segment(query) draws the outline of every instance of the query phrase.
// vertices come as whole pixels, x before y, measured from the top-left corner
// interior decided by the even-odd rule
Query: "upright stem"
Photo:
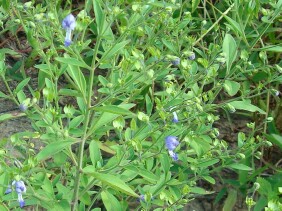
[[[100,36],[98,36],[94,51],[91,67],[91,69],[89,81],[89,87],[87,99],[87,105],[85,117],[84,126],[84,134],[82,138],[79,146],[78,161],[77,169],[76,174],[74,186],[73,202],[71,211],[75,211],[77,205],[79,196],[78,197],[79,192],[80,180],[82,172],[83,159],[84,151],[84,146],[87,139],[88,124],[89,124],[91,108],[92,93],[93,89],[93,84],[95,68],[96,58],[98,51],[98,50],[100,43]]]

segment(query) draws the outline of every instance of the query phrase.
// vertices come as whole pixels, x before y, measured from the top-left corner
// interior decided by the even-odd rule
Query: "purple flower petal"
[[[28,107],[24,104],[23,103],[19,105],[19,110],[24,112],[25,111],[26,111]]]
[[[23,192],[26,192],[26,187],[23,181],[19,180],[21,181],[16,181],[15,184],[15,188],[17,193],[20,194]]]
[[[8,185],[8,187],[5,192],[5,194],[8,194],[12,192],[12,190],[11,185]]]
[[[179,122],[178,117],[176,112],[173,112],[173,120],[171,120],[175,123],[178,123]]]
[[[194,60],[196,57],[194,52],[191,52],[191,53],[188,57],[189,60]]]
[[[66,30],[74,30],[75,26],[76,26],[76,22],[75,17],[71,14],[67,15],[63,20],[62,23],[62,27]]]
[[[178,142],[177,137],[173,136],[168,136],[165,138],[166,148],[171,151],[173,151],[179,144],[179,140]]]
[[[20,192],[18,195],[18,201],[20,205],[21,208],[25,206],[25,202],[23,198],[22,199],[22,195]]]
[[[178,160],[178,156],[177,153],[174,152],[169,150],[169,155],[174,159],[172,160],[177,161]]]

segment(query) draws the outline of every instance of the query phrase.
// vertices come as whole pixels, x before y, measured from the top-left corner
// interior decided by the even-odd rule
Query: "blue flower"
[[[179,66],[180,62],[180,58],[176,57],[178,58],[175,58],[175,59],[171,61],[172,65],[177,66]]]
[[[66,31],[65,41],[64,43],[67,48],[72,42],[71,39],[71,33],[74,29],[76,25],[76,21],[74,16],[72,14],[68,14],[70,15],[66,16],[62,22],[62,26]]]
[[[21,209],[22,208],[25,206],[25,202],[23,198],[22,199],[22,194],[20,193],[18,193],[18,201],[20,205]]]
[[[178,117],[176,112],[173,112],[173,120],[171,120],[175,123],[179,122]]]
[[[190,60],[194,60],[195,58],[196,57],[194,52],[191,52],[188,56],[189,61]]]
[[[23,103],[22,102],[19,106],[19,110],[23,112],[27,110],[28,107],[26,107],[28,106]]]
[[[143,194],[141,194],[138,199],[139,202],[142,202],[140,201],[145,202],[145,195]]]
[[[173,159],[173,160],[177,161],[178,159],[178,155],[174,152],[170,150],[169,151],[168,150],[169,154]]]
[[[14,183],[16,191],[18,194],[24,192],[26,192],[26,187],[23,181],[19,180],[21,181],[14,181],[12,184]]]
[[[166,147],[169,151],[173,151],[179,144],[179,140],[178,142],[177,137],[173,136],[167,136],[165,139]]]
[[[26,192],[26,187],[23,181],[15,181],[15,179],[12,183],[13,186],[15,186],[15,189],[18,195],[18,201],[21,208],[25,206],[25,202],[22,196],[23,195],[21,194]],[[6,194],[10,193],[12,192],[11,185],[9,185],[5,193]]]
[[[11,185],[8,185],[8,187],[5,192],[5,194],[8,194],[12,192],[12,190]]]

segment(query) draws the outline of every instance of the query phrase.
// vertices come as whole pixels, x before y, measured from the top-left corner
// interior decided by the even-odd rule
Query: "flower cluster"
[[[62,22],[62,27],[66,30],[65,43],[64,43],[66,47],[70,46],[72,42],[71,39],[71,33],[74,29],[76,25],[76,21],[74,16],[71,14],[70,14],[64,18]]]
[[[174,151],[175,148],[179,145],[179,141],[178,141],[176,136],[167,136],[165,139],[165,143],[166,147],[168,150],[170,156],[176,161],[178,160],[178,156]]]
[[[15,181],[15,180],[12,182],[12,186],[11,185],[9,185],[5,192],[5,194],[8,194],[12,192],[12,187],[13,185],[14,187],[15,185],[15,191],[17,192],[18,196],[18,201],[21,208],[25,206],[25,202],[22,196],[23,195],[21,194],[26,192],[26,187],[23,181],[19,180],[21,181]]]

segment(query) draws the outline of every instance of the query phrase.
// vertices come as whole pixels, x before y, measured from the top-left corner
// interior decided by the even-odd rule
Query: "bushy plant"
[[[214,186],[223,169],[229,169],[238,175],[238,183],[228,182],[237,191],[245,194],[261,171],[255,172],[255,162],[260,158],[259,149],[271,145],[259,132],[270,120],[269,110],[255,100],[261,96],[276,97],[276,83],[281,81],[281,65],[268,61],[268,53],[282,52],[280,46],[271,45],[263,38],[272,24],[280,18],[282,1],[268,3],[269,9],[262,9],[264,1],[236,1],[231,4],[224,0],[216,4],[203,5],[198,1],[187,2],[177,1],[113,1],[89,0],[84,3],[76,3],[57,1],[27,2],[7,1],[1,8],[3,27],[18,39],[20,29],[31,50],[26,59],[15,50],[4,48],[0,50],[1,61],[0,74],[5,90],[1,90],[0,97],[13,101],[20,108],[17,113],[12,112],[0,115],[0,122],[26,115],[32,126],[32,130],[19,132],[1,142],[1,209],[6,210],[18,207],[31,206],[48,210],[94,210],[98,207],[104,207],[108,210],[150,209],[159,210],[182,210],[188,202],[199,196],[214,193],[213,188],[206,188],[200,185],[203,181]],[[253,112],[260,117],[259,124],[249,122],[250,134],[239,133],[237,146],[232,146],[225,140],[219,138],[220,130],[213,125],[223,112],[228,117],[238,111]],[[224,189],[218,200],[227,194],[225,209],[231,210],[235,192]],[[7,63],[7,59],[12,55],[20,59],[11,69]],[[14,154],[14,148],[21,154]],[[12,81],[18,84],[13,88]],[[19,43],[22,48],[27,45]]]

